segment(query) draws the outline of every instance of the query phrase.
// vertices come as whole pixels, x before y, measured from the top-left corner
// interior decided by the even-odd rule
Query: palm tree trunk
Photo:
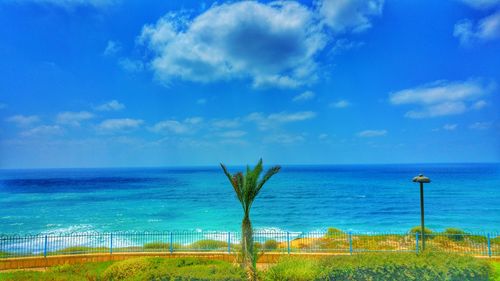
[[[245,214],[244,218],[242,222],[242,245],[243,265],[246,269],[249,280],[256,280],[256,270],[254,266],[253,233],[251,222],[249,218],[249,214]]]

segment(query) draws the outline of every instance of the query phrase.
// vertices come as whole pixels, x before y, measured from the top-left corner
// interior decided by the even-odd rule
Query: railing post
[[[170,254],[174,253],[173,252],[173,234],[174,233],[170,232],[170,241],[169,246]]]
[[[228,245],[228,254],[232,253],[231,252],[231,236],[230,232],[227,233],[228,237],[227,241]]]
[[[352,235],[350,231],[348,234],[349,243],[349,247],[350,255],[354,254],[353,253],[353,248]]]
[[[291,251],[290,246],[290,236],[288,230],[287,232],[287,247],[288,253],[289,255]]]
[[[48,237],[49,236],[45,235],[44,240],[44,256],[46,259],[47,255],[48,241]]]
[[[416,254],[420,253],[419,252],[419,234],[420,233],[416,232]]]
[[[110,233],[110,256],[113,252],[113,233]]]
[[[488,256],[491,257],[492,255],[491,246],[491,242],[490,235],[488,232],[487,237],[488,252]]]

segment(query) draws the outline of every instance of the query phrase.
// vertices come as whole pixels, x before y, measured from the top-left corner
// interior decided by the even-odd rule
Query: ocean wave
[[[77,233],[82,233],[97,232],[97,231],[92,225],[88,224],[80,224],[76,225],[71,225],[66,227],[62,227],[50,228],[49,229],[42,232],[41,231],[41,235],[71,235]],[[59,224],[54,224],[51,226],[62,226]],[[47,227],[51,227],[49,225],[48,223]]]

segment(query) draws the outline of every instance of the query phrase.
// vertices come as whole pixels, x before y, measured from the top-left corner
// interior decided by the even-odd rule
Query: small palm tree
[[[242,224],[242,251],[243,265],[246,267],[249,279],[254,280],[256,277],[256,259],[254,253],[253,233],[252,226],[250,219],[250,209],[255,199],[264,185],[274,174],[278,173],[281,167],[279,166],[275,166],[269,169],[261,179],[260,176],[263,170],[262,158],[258,163],[253,170],[247,166],[246,174],[239,172],[233,175],[230,174],[224,164],[220,164],[225,174],[231,183],[239,201],[241,203],[244,213]]]

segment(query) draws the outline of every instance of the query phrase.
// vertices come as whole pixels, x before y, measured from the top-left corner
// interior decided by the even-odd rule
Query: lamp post
[[[418,182],[420,185],[420,197],[421,217],[421,225],[422,245],[422,250],[425,250],[425,241],[424,222],[424,197],[423,184],[425,183],[429,183],[432,181],[427,177],[426,177],[422,174],[417,175],[419,176],[414,177],[412,181],[414,182]]]

